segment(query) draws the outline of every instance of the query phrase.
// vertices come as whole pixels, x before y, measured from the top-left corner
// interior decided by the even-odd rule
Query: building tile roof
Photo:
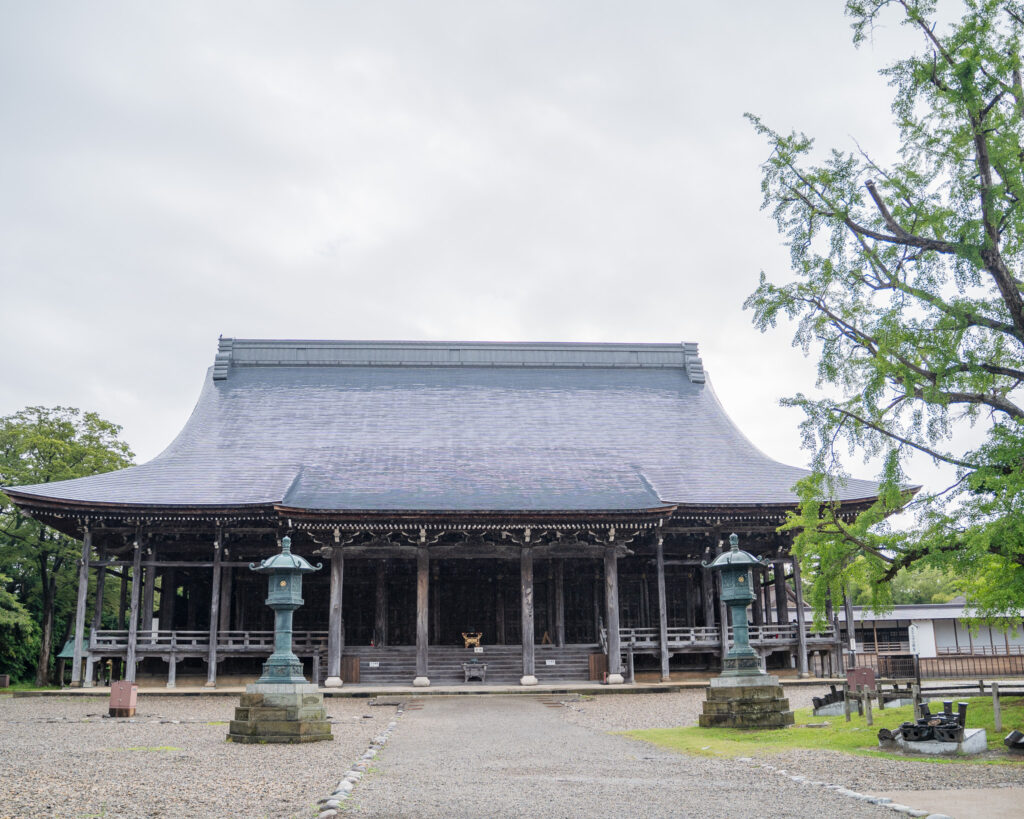
[[[728,418],[706,378],[695,344],[498,344],[494,343],[286,341],[221,339],[214,366],[208,371],[197,406],[180,434],[162,454],[146,464],[92,477],[9,490],[20,498],[120,506],[225,507],[274,504],[296,509],[340,511],[614,511],[652,509],[669,505],[726,506],[794,504],[793,484],[808,471],[773,461],[752,445]],[[842,501],[875,497],[875,482],[850,480],[841,493]]]

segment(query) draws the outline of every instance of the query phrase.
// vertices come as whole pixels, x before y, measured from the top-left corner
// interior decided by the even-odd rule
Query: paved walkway
[[[540,697],[430,697],[414,702],[347,806],[346,815],[365,817],[553,817],[616,816],[673,817],[834,817],[893,818],[891,810],[858,802],[817,787],[801,785],[753,766],[719,759],[685,756],[567,722],[554,704]]]

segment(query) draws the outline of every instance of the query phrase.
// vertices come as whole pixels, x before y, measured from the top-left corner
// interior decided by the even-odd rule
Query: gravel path
[[[754,755],[792,773],[844,786],[852,790],[875,793],[890,790],[918,790],[983,787],[1024,787],[1024,763],[1015,766],[950,763],[937,764],[910,759],[900,760],[877,759],[819,750],[793,750],[779,753],[765,753]],[[600,731],[625,731],[652,728],[696,725],[705,693],[700,689],[687,689],[675,692],[631,695],[605,695],[566,704],[563,717],[572,724]],[[822,696],[829,689],[812,687],[787,687],[786,692],[792,708],[810,707],[812,696]]]
[[[275,819],[315,816],[315,801],[324,795],[394,715],[395,707],[370,707],[367,700],[326,698],[325,703],[336,740],[302,745],[238,745],[226,743],[227,724],[238,701],[230,697],[140,697],[135,721],[105,719],[106,698],[67,697],[25,698],[0,697],[0,819],[31,817],[72,817],[208,819],[236,816]]]
[[[894,817],[892,810],[857,802],[821,788],[798,784],[753,765],[671,753],[564,719],[565,710],[540,697],[462,697],[423,697],[421,710],[408,710],[388,744],[375,760],[375,770],[364,778],[345,807],[345,814],[360,817],[564,817],[607,816],[684,817],[760,816],[821,818],[833,816]],[[624,700],[636,705],[637,695],[597,697],[595,701]]]

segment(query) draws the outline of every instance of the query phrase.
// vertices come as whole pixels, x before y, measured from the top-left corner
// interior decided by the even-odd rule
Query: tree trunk
[[[36,686],[45,686],[51,683],[50,662],[53,645],[54,605],[57,572],[62,561],[58,558],[55,562],[52,572],[47,569],[47,555],[39,558],[42,595],[41,630],[41,641],[35,681]]]

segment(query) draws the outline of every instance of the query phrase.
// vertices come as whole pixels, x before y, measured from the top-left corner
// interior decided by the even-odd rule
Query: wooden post
[[[604,553],[605,583],[605,596],[608,643],[608,684],[622,684],[624,680],[621,671],[621,652],[619,628],[619,610],[617,564],[618,557],[614,546],[606,546]]]
[[[555,602],[555,640],[558,647],[565,647],[565,613],[564,590],[564,559],[557,559],[555,563],[554,592]]]
[[[78,592],[75,621],[75,627],[71,686],[76,687],[81,687],[81,668],[85,622],[85,614],[88,590],[88,566],[91,555],[92,545],[92,533],[86,526],[82,542],[82,552],[78,575]]]
[[[496,645],[505,645],[505,608],[504,577],[502,576],[496,580],[496,615]]]
[[[798,650],[798,676],[805,678],[809,676],[806,637],[806,625],[804,621],[804,609],[802,585],[799,562],[796,558],[791,558],[793,570],[793,582],[795,595]]]
[[[430,632],[432,635],[432,642],[435,644],[441,644],[441,594],[440,571],[441,566],[439,562],[435,562],[433,569],[433,581],[430,588],[430,621],[431,619]]]
[[[850,668],[856,667],[856,651],[854,650],[855,640],[855,624],[852,603],[848,594],[848,590],[844,589],[843,598],[844,611],[847,629],[847,644],[850,650]]]
[[[659,534],[656,539],[657,587],[659,618],[659,636],[661,655],[661,681],[670,681],[669,658],[667,604],[663,539]]]
[[[430,684],[428,675],[429,579],[429,553],[426,546],[420,546],[417,550],[417,607],[416,630],[416,676],[413,682],[414,686],[424,687]]]
[[[102,615],[104,603],[106,568],[101,566],[97,571],[97,578],[93,612],[90,629],[91,633],[91,639],[95,639],[95,632],[102,627]],[[95,659],[90,650],[86,660],[86,673],[83,681],[84,687],[91,687],[95,685],[94,670]],[[100,553],[101,560],[106,557],[106,548],[101,546]]]
[[[999,690],[999,682],[991,682],[992,701],[993,705],[994,727],[995,731],[1001,732],[1003,728],[1001,714],[1001,710]]]
[[[720,659],[723,664],[729,649],[729,642],[728,633],[729,623],[727,606],[721,596],[721,572],[715,572],[713,580],[713,586],[717,599],[718,619],[720,643]],[[715,540],[712,552],[713,558],[718,556],[722,550],[720,532],[716,530],[714,534]]]
[[[208,640],[208,678],[204,688],[216,688],[217,662],[217,650],[220,598],[221,572],[221,564],[223,548],[223,529],[218,525],[217,530],[211,581],[211,595]]]
[[[166,569],[162,576],[160,613],[161,628],[173,631],[175,627],[177,592],[177,577],[175,568],[171,567]]]
[[[538,684],[535,672],[534,620],[533,558],[533,548],[525,544],[521,549],[520,571],[521,587],[521,633],[523,674],[520,681],[521,685],[530,686]]]
[[[141,562],[144,540],[140,532],[135,539],[134,548],[128,630],[128,644],[126,650],[126,659],[125,680],[132,682],[136,681],[137,649],[139,610],[141,591],[140,583],[141,577]]]
[[[912,715],[914,722],[921,717],[920,709],[922,700],[921,695],[920,685],[916,684],[911,684],[912,702]]]
[[[852,693],[849,684],[844,682],[843,684],[844,698],[844,714],[846,723],[851,721],[851,716],[850,701]]]
[[[862,694],[864,705],[864,711],[866,719],[866,723],[869,727],[873,725],[873,717],[871,692],[865,690]]]
[[[712,627],[716,624],[714,597],[715,584],[714,583],[714,578],[710,570],[706,568],[701,568],[701,577],[702,603],[704,618],[704,626],[708,628]],[[710,553],[712,559],[718,554],[713,544]]]
[[[143,569],[144,575],[142,609],[142,629],[144,642],[153,642],[153,636],[152,632],[154,617],[156,567],[152,564],[156,557],[155,552],[152,547],[148,547],[147,564]]]
[[[379,559],[375,567],[375,596],[373,641],[376,647],[385,647],[388,641],[387,632],[387,559]]]
[[[344,637],[343,632],[343,601],[344,557],[341,548],[334,548],[331,552],[329,602],[328,615],[328,644],[327,677],[325,687],[340,687],[343,683],[340,673]]]
[[[232,567],[228,566],[222,568],[220,600],[219,619],[219,631],[223,632],[230,630],[230,621],[234,571]]]
[[[788,598],[785,581],[785,569],[783,561],[775,561],[773,565],[776,609],[776,619],[778,624],[786,626],[789,622],[789,615]]]
[[[763,591],[762,574],[760,569],[755,568],[751,573],[754,598],[751,608],[752,621],[756,625],[762,625],[765,621],[763,607]]]

